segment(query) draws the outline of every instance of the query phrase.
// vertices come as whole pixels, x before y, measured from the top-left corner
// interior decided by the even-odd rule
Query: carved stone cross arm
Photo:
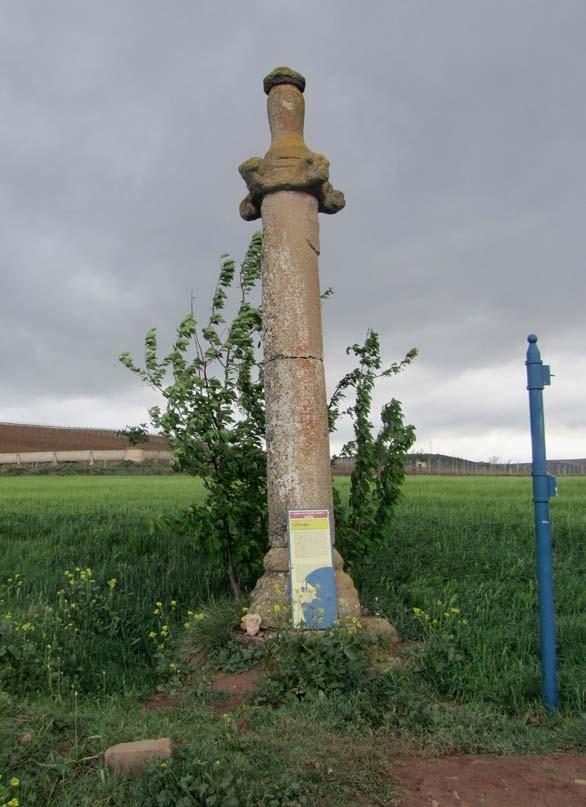
[[[283,190],[301,191],[312,194],[318,201],[318,211],[330,214],[336,213],[344,207],[345,203],[343,192],[334,189],[329,181],[329,162],[326,157],[309,149],[304,140],[304,123],[305,107],[303,94],[306,82],[302,75],[286,67],[279,67],[264,78],[264,89],[268,96],[267,103],[272,142],[264,158],[252,157],[241,164],[239,170],[249,192],[240,205],[240,213],[243,219],[250,221],[258,219],[261,215],[261,202],[266,194]]]

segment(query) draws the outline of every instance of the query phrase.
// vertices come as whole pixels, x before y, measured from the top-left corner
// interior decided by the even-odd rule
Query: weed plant
[[[273,703],[282,703],[291,698],[299,699],[316,695],[321,697],[336,694],[348,694],[364,686],[371,655],[373,642],[365,632],[355,627],[336,626],[318,633],[279,631],[274,639],[267,643],[266,656],[271,672],[264,689],[263,698]]]
[[[223,753],[216,753],[208,757],[179,750],[169,762],[152,764],[141,779],[130,790],[135,803],[148,807],[208,807],[213,804],[219,807],[300,807],[309,803],[304,793],[305,789],[301,783],[291,781],[291,777],[284,771],[271,782],[252,776],[245,756],[241,753],[230,753],[230,736],[225,740]],[[229,728],[231,722],[229,717],[226,722]]]
[[[137,679],[144,685],[180,675],[183,667],[175,661],[174,648],[180,628],[180,617],[175,599],[166,604],[160,599],[145,610],[143,600],[139,600],[115,578],[100,582],[96,580],[90,567],[64,570],[63,587],[58,590],[53,604],[36,603],[18,607],[23,578],[19,575],[9,579],[0,590],[0,600],[5,608],[16,605],[16,609],[0,611],[0,689],[21,696],[31,692],[60,698],[68,697],[72,692],[94,698],[134,690]]]

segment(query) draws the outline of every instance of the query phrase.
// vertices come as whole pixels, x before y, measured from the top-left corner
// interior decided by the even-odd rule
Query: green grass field
[[[150,803],[143,794],[133,800],[120,784],[102,775],[98,752],[112,742],[170,734],[180,743],[208,754],[229,753],[233,770],[246,769],[248,759],[261,760],[285,797],[281,801],[259,800],[258,792],[269,792],[262,776],[250,803],[294,805],[319,794],[320,805],[391,804],[381,751],[410,748],[426,752],[539,752],[586,748],[585,696],[586,692],[586,479],[561,479],[559,499],[552,502],[560,691],[560,715],[546,718],[540,707],[539,647],[531,489],[528,478],[486,478],[408,477],[391,537],[381,551],[352,570],[364,606],[387,617],[398,627],[403,640],[426,644],[414,666],[391,673],[374,711],[361,702],[328,698],[272,709],[248,707],[249,733],[239,736],[212,714],[204,680],[198,680],[177,709],[163,714],[143,712],[139,703],[161,682],[161,660],[150,649],[147,635],[165,619],[170,631],[167,661],[187,613],[227,594],[226,584],[218,572],[210,569],[187,538],[169,539],[151,527],[156,516],[184,507],[203,493],[197,481],[184,477],[29,477],[0,479],[0,615],[5,622],[0,640],[0,768],[21,779],[20,805],[42,802],[75,805]],[[327,767],[308,770],[301,735],[345,775],[336,793],[327,791]],[[72,628],[55,627],[67,570],[76,575],[75,602],[83,614],[68,616]],[[7,666],[15,623],[20,625],[19,659]],[[45,644],[51,630],[64,656],[57,667]],[[77,569],[92,568],[92,586],[80,581]],[[16,742],[22,731],[33,731],[34,741],[24,746]],[[348,479],[336,480],[343,491]]]

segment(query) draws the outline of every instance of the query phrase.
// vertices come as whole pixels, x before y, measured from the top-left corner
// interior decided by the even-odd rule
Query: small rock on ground
[[[105,764],[107,768],[116,773],[128,776],[135,776],[141,773],[144,768],[150,761],[158,759],[162,761],[169,759],[171,755],[171,738],[161,738],[159,739],[143,740],[113,745],[105,751]]]

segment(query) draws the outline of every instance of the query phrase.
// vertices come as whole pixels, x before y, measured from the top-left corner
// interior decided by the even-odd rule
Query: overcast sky
[[[287,64],[306,75],[306,141],[330,159],[332,183],[346,193],[347,206],[339,215],[321,218],[321,282],[336,289],[325,310],[326,371],[330,388],[349,367],[344,348],[372,328],[380,332],[386,358],[396,360],[414,345],[421,352],[414,366],[379,390],[377,406],[393,395],[402,399],[406,416],[418,428],[417,448],[478,459],[527,460],[530,452],[524,360],[527,333],[534,331],[556,377],[545,393],[550,457],[586,456],[585,256],[586,252],[586,3],[582,0],[445,0],[213,2],[190,0],[106,0],[102,2],[9,0],[0,4],[0,338],[2,343],[0,421],[116,427],[144,421],[153,397],[116,359],[123,349],[140,356],[145,330],[158,325],[164,345],[188,307],[192,288],[205,311],[223,251],[240,260],[255,226],[241,221],[237,207],[246,190],[236,167],[247,157],[263,154],[270,143],[261,78],[276,65]]]

